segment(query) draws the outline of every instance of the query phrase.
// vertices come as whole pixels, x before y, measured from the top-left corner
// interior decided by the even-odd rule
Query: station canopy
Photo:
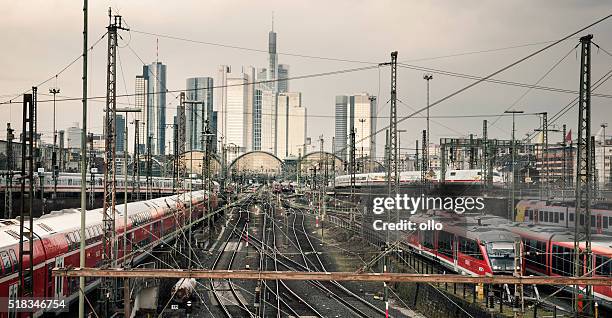
[[[206,174],[205,165],[206,167],[205,158],[205,152],[201,151],[193,150],[195,151],[188,151],[182,154],[179,159],[180,164],[183,164],[185,168],[185,172],[188,174],[192,174],[194,173],[200,176],[202,175],[202,173]],[[221,171],[221,164],[219,160],[215,155],[211,155],[210,160],[210,172],[212,176],[218,176]]]
[[[283,162],[277,157],[270,153],[262,151],[252,151],[239,156],[231,164],[228,171],[233,174],[246,174],[269,175],[277,175],[281,174]]]

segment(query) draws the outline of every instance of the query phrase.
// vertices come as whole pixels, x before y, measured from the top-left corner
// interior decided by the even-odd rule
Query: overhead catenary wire
[[[612,13],[584,27],[581,28],[546,46],[531,53],[526,56],[515,61],[493,72],[488,75],[477,80],[441,98],[427,106],[423,107],[412,113],[397,120],[397,123],[402,122],[428,109],[438,105],[451,98],[464,92],[477,85],[482,83],[503,72],[531,58],[580,33],[612,17]],[[373,133],[359,140],[358,142],[362,142],[384,131],[389,128],[388,124]],[[346,150],[347,146],[346,146],[339,151]]]
[[[63,73],[82,58],[84,54],[80,53],[79,55],[72,60],[66,65],[53,75],[34,86],[39,87],[47,83],[53,79],[57,79],[57,77]],[[19,94],[15,95],[7,101],[0,103],[1,104],[11,104],[12,100],[18,98],[32,90],[31,88],[30,88]],[[93,51],[94,47],[107,35],[106,31],[99,39],[90,46],[89,51]],[[81,100],[80,96],[77,100]]]

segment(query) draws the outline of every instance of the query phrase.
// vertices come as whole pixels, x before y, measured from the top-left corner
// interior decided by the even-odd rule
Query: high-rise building
[[[376,154],[376,147],[375,138],[372,138],[376,130],[376,97],[372,96],[367,93],[361,93],[349,96],[343,95],[336,96],[335,107],[335,136],[334,153],[345,160],[348,159],[351,131],[355,132],[355,158],[366,157],[374,158]]]
[[[139,122],[139,138],[138,142],[139,152],[141,154],[145,152],[146,129],[147,115],[147,103],[148,81],[146,77],[142,75],[137,75],[135,82],[135,107],[141,111],[135,114],[136,118]]]
[[[252,123],[253,123],[252,146],[252,151],[259,151],[261,150],[262,116],[262,90],[258,88],[255,90],[253,108]]]
[[[276,127],[277,123],[277,113],[276,109],[277,101],[277,93],[269,90],[262,91],[261,124],[261,150],[275,154],[277,154],[276,140],[277,138],[277,131]]]
[[[211,120],[213,109],[213,79],[210,77],[195,77],[186,79],[186,100],[189,102],[185,105],[186,123],[186,150],[192,150],[191,145],[193,145],[193,150],[204,150],[202,134],[206,127],[206,122]]]
[[[234,154],[236,155],[246,152],[252,141],[247,140],[251,137],[252,119],[253,108],[252,109],[254,90],[254,86],[247,83],[252,82],[255,72],[253,68],[249,67],[247,72],[232,73],[230,67],[226,66],[221,66],[218,73],[218,84],[220,87],[217,93],[217,103],[214,103],[219,115],[218,126],[218,134],[219,138],[223,138],[223,143],[230,146],[235,149]]]
[[[146,108],[146,135],[151,137],[151,153],[154,155],[164,155],[165,151],[166,113],[166,65],[156,61],[152,64],[143,66],[143,78],[149,83],[146,86],[147,98],[145,106]]]
[[[346,161],[348,152],[346,148],[348,139],[348,129],[347,125],[349,102],[349,97],[345,95],[340,95],[335,97],[335,135],[333,149],[334,154]]]
[[[376,153],[375,150],[375,138],[371,138],[376,130],[376,98],[366,93],[361,93],[350,96],[350,106],[349,131],[354,128],[355,134],[355,145],[356,157],[367,157],[374,158]]]
[[[74,126],[69,127],[66,129],[67,137],[67,148],[70,149],[77,149],[81,147],[81,138],[82,130],[77,122],[76,122],[72,125]]]
[[[116,128],[116,152],[121,152],[125,151],[126,147],[125,134],[125,130],[126,120],[124,116],[119,114],[115,116],[116,124],[115,122]]]
[[[272,25],[272,29],[269,33],[268,44],[268,50],[269,56],[268,71],[267,80],[273,81],[270,83],[270,87],[274,92],[278,91],[278,84],[276,81],[277,77],[278,65],[278,57],[276,49],[276,42],[277,36],[273,29],[273,23]]]
[[[286,156],[298,156],[306,141],[307,131],[307,110],[302,104],[302,95],[298,92],[283,93],[287,96],[288,107],[287,108],[287,152]]]
[[[282,93],[285,92],[289,92],[289,83],[287,79],[289,78],[289,65],[283,64],[279,64],[278,67],[278,92]]]

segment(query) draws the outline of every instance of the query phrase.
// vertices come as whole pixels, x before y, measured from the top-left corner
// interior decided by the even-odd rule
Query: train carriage
[[[198,192],[188,193],[127,204],[127,211],[122,204],[117,205],[115,227],[117,242],[117,261],[138,263],[148,255],[145,251],[159,244],[172,240],[187,224],[190,219],[195,221],[201,219],[204,214],[209,195],[212,209],[217,207],[216,193]],[[33,297],[50,297],[64,300],[68,304],[78,298],[78,280],[51,276],[51,270],[55,267],[79,267],[80,230],[80,211],[76,209],[66,209],[61,211],[55,211],[34,220],[34,254]],[[16,298],[19,284],[18,272],[20,264],[18,264],[19,246],[19,224],[17,220],[0,220],[0,297]],[[100,267],[102,258],[102,209],[87,210],[85,234],[86,252],[86,267]],[[86,292],[94,288],[98,281],[94,279],[86,279]],[[128,245],[123,246],[123,238],[127,235]],[[29,266],[30,260],[26,257],[23,266]],[[9,313],[0,313],[0,318],[9,317]],[[124,224],[124,216],[127,212],[128,224]],[[34,316],[40,316],[43,312],[37,312]],[[188,211],[193,211],[189,219]],[[26,281],[25,285],[33,282]]]
[[[409,246],[425,256],[439,261],[446,267],[455,272],[471,275],[510,274],[515,272],[515,255],[518,255],[516,249],[520,240],[519,236],[498,226],[501,221],[496,217],[480,217],[468,216],[454,217],[445,211],[430,212],[426,214],[415,215],[409,219],[413,222],[421,223],[433,220],[443,224],[443,229],[439,231],[429,230],[413,232],[408,234],[406,241]],[[521,271],[521,264],[516,270]]]

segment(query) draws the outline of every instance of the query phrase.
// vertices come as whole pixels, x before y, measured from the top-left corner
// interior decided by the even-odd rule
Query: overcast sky
[[[132,30],[169,35],[194,40],[267,50],[267,38],[273,10],[279,52],[373,62],[389,62],[391,51],[398,50],[400,61],[415,65],[474,75],[486,75],[546,45],[541,42],[556,40],[612,13],[612,4],[606,1],[377,1],[373,0],[303,1],[189,1],[90,1],[89,16],[90,46],[101,37],[108,22],[108,6],[121,15]],[[0,98],[5,101],[54,75],[82,52],[82,5],[80,1],[41,0],[37,1],[9,1],[3,4],[0,39],[3,48],[0,63]],[[295,81],[290,82],[290,90],[303,92],[303,103],[308,109],[308,135],[314,139],[323,133],[327,149],[334,131],[334,95],[367,92],[379,96],[380,116],[389,116],[389,68],[378,69]],[[533,90],[517,101],[528,89],[485,82],[432,108],[431,116],[499,114],[516,102],[516,109],[531,113],[546,111],[553,115],[574,98],[572,94]],[[167,65],[167,89],[185,89],[185,78],[193,76],[215,76],[219,65],[264,67],[267,63],[267,54],[180,41],[159,37],[159,60]],[[579,42],[576,36],[497,76],[498,79],[533,84],[563,57],[568,56],[542,80],[539,85],[572,90],[578,90],[579,56],[574,48]],[[121,32],[118,94],[134,93],[134,77],[142,72],[142,64],[136,54],[148,64],[156,59],[156,37],[134,32]],[[408,106],[419,108],[426,104],[426,87],[422,71],[398,68],[398,114],[404,116],[412,113]],[[279,54],[279,62],[290,65],[290,77],[360,67],[364,64],[303,58]],[[483,118],[434,118],[431,127],[432,140],[452,136],[481,135]],[[106,39],[95,46],[89,57],[89,96],[105,96]],[[57,82],[63,96],[80,97],[82,62],[78,61],[58,77]],[[435,101],[470,83],[470,80],[435,74],[431,84],[431,102]],[[81,120],[81,101],[57,103],[57,128],[64,129]],[[592,104],[594,133],[602,122],[612,122],[612,99],[594,96]],[[595,43],[612,54],[612,18],[580,34],[593,33]],[[405,120],[399,127],[409,131],[401,137],[403,147],[412,147],[425,125],[425,119]],[[593,46],[593,82],[612,68],[612,57]],[[5,127],[7,122],[20,129],[21,103],[0,106],[0,126]],[[52,134],[52,103],[40,103],[39,129],[49,141]],[[104,101],[90,102],[89,127],[95,132],[102,132],[102,112]],[[511,118],[503,117],[488,131],[491,137],[510,138]],[[523,136],[539,125],[538,116],[526,116],[517,121],[517,136]],[[575,130],[578,114],[574,108],[557,122]],[[440,56],[524,45],[535,44],[511,49],[433,59]],[[167,95],[169,124],[176,110],[175,93]],[[606,83],[597,90],[600,94],[612,94],[612,84]],[[38,88],[46,94],[56,81],[52,80]],[[388,125],[388,118],[379,118],[378,128]],[[382,134],[378,139],[380,154],[385,140]],[[118,99],[122,103],[134,103],[133,97]],[[550,134],[551,143],[561,135]],[[41,94],[40,100],[51,98]]]

